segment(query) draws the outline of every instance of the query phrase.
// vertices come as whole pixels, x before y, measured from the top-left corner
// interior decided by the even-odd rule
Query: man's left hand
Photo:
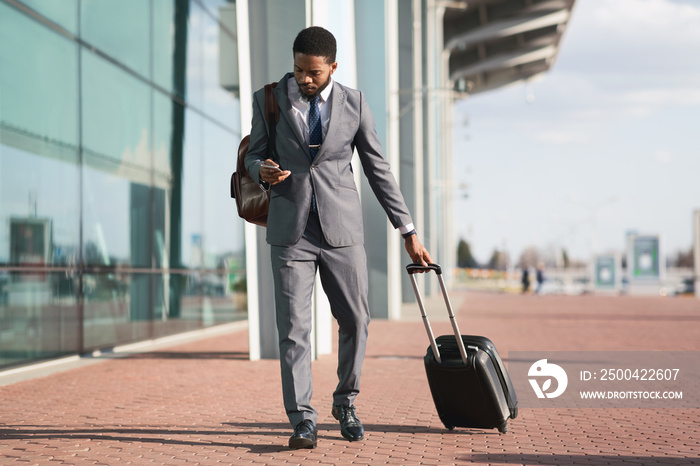
[[[413,263],[419,264],[425,267],[427,267],[429,263],[433,263],[429,253],[426,248],[422,245],[418,239],[416,234],[414,234],[405,239],[405,248],[409,255]]]

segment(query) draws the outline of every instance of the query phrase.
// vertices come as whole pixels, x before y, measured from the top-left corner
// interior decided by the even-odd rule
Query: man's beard
[[[302,89],[302,85],[297,82],[298,88],[299,86],[300,93],[303,99],[309,101],[314,97],[319,95],[327,88],[331,81],[331,75],[330,72],[327,81],[319,87],[316,90],[313,94],[308,94],[304,93]]]

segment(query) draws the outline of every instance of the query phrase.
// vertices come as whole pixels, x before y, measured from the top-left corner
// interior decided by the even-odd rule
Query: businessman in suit
[[[272,186],[266,236],[271,248],[284,405],[294,432],[289,441],[289,448],[315,448],[317,441],[317,412],[311,405],[312,386],[310,337],[312,317],[311,300],[317,270],[331,306],[331,311],[339,326],[338,373],[339,382],[333,395],[332,415],[340,422],[341,435],[349,441],[363,440],[364,429],[355,412],[354,401],[359,391],[369,322],[367,261],[364,247],[362,210],[351,163],[355,149],[371,188],[393,225],[405,238],[405,247],[413,262],[425,265],[431,261],[429,253],[418,240],[409,212],[388,164],[383,157],[372,114],[362,93],[334,81],[332,76],[337,67],[335,37],[328,31],[317,26],[301,30],[293,44],[294,72],[284,76],[273,91],[280,110],[280,118],[276,125],[275,155],[268,154],[269,134],[264,113],[265,99],[263,89],[255,92],[250,146],[244,163],[251,177]]]

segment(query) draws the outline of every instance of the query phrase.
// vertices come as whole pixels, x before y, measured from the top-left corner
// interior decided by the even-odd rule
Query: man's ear
[[[336,71],[338,64],[339,63],[335,62],[330,65],[331,71],[331,75]]]

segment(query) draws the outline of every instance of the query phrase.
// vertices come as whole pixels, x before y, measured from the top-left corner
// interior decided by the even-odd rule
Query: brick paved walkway
[[[367,431],[365,441],[353,443],[343,440],[330,413],[331,393],[335,384],[335,356],[324,356],[314,363],[315,404],[320,411],[318,449],[290,451],[286,446],[291,430],[283,413],[277,360],[251,362],[247,360],[247,332],[241,331],[142,354],[136,354],[0,387],[0,464],[9,464],[405,464],[496,464],[515,465],[700,464],[700,409],[521,409],[519,417],[510,422],[510,432],[501,436],[496,430],[444,429],[435,412],[422,365],[427,340],[415,309],[405,309],[407,319],[400,322],[373,321],[363,377],[363,390],[355,405]],[[692,299],[670,298],[520,296],[452,291],[463,332],[489,335],[505,358],[511,350],[700,350],[700,302]],[[449,323],[434,318],[435,334],[449,333]],[[432,299],[431,314],[441,302]]]

